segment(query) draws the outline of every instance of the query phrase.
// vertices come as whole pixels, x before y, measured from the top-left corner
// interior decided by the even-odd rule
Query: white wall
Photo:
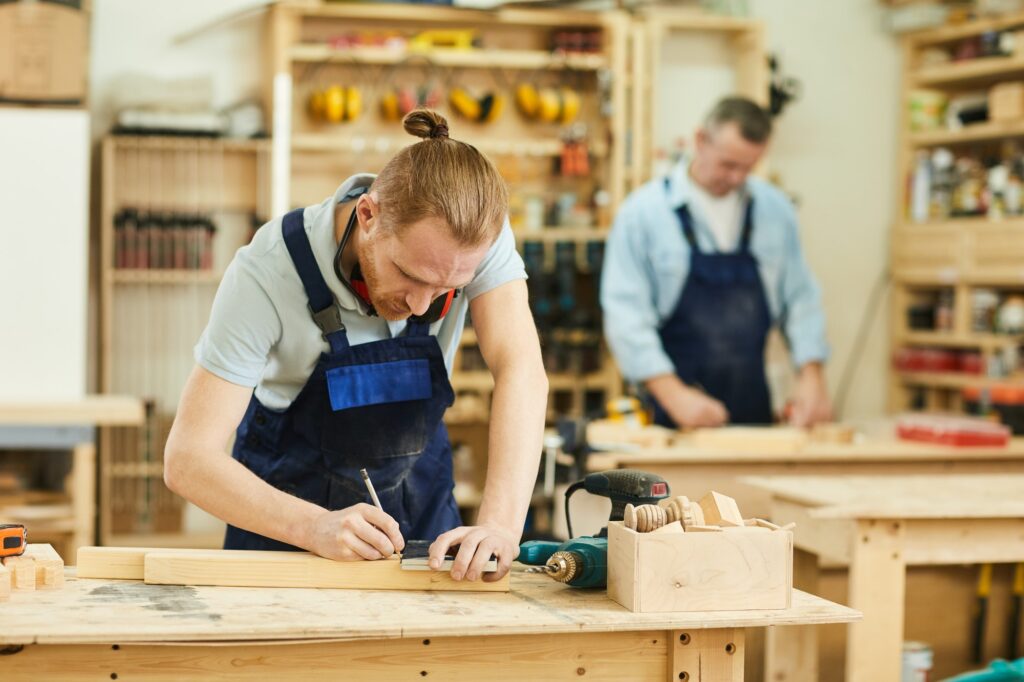
[[[882,29],[882,10],[877,0],[837,0],[809,5],[799,0],[751,0],[751,12],[765,22],[767,48],[779,56],[783,73],[801,80],[804,94],[779,117],[770,152],[769,171],[778,175],[784,190],[798,198],[802,240],[806,257],[822,286],[833,356],[829,366],[829,381],[835,391],[844,365],[848,361],[871,288],[887,263],[887,235],[893,213],[897,120],[899,96],[899,52],[896,38]],[[655,131],[656,144],[671,150],[680,135],[687,138],[716,99],[730,92],[735,82],[724,40],[678,33],[665,44],[662,54]],[[886,302],[872,311],[872,332],[854,376],[842,416],[852,418],[875,416],[885,411],[888,354]]]
[[[88,201],[88,114],[85,110],[0,107],[0,210],[3,214],[2,241],[0,248],[0,400],[75,400],[86,394],[87,341],[86,336]]]
[[[828,374],[833,387],[852,350],[857,328],[871,289],[887,266],[888,234],[895,208],[896,158],[900,59],[897,38],[882,29],[882,5],[875,0],[834,0],[810,4],[796,0],[752,0],[752,12],[766,21],[768,49],[779,54],[784,71],[803,81],[803,96],[780,117],[772,153],[772,168],[780,173],[785,189],[799,196],[803,243],[806,256],[821,282],[833,355]],[[854,418],[880,414],[886,409],[888,353],[887,301],[872,313],[873,326],[849,394],[844,416]]]

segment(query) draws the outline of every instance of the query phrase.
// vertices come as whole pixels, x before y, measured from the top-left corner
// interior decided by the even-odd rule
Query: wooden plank
[[[372,680],[379,682],[416,679],[439,680],[595,680],[609,682],[663,678],[666,662],[666,645],[664,632],[628,632],[549,634],[539,632],[534,635],[452,637],[309,643],[272,643],[217,645],[192,644],[162,645],[79,645],[61,646],[29,645],[21,652],[5,658],[4,681],[49,679],[74,680],[118,679],[203,680],[257,679],[304,682],[314,679]]]
[[[849,579],[849,597],[851,606],[863,612],[864,620],[849,627],[847,634],[846,679],[850,682],[876,682],[880,680],[896,680],[900,679],[905,599],[905,565],[902,552],[904,528],[900,521],[858,521],[856,539],[853,545]]]
[[[144,561],[144,580],[149,584],[257,587],[330,588],[356,589],[509,592],[509,575],[496,582],[472,581],[455,581],[447,571],[402,571],[398,556],[378,561],[334,561],[306,553],[232,550],[210,550],[205,552],[168,552],[146,554]]]
[[[72,538],[70,552],[75,553],[78,547],[90,545],[95,541],[94,532],[96,520],[96,497],[95,493],[96,473],[96,447],[93,442],[80,444],[72,450],[72,469],[70,475],[70,494],[74,511],[75,530]]]
[[[8,557],[3,558],[2,563],[12,573],[12,588],[16,590],[35,590],[36,586],[36,570],[35,563],[31,557],[20,555],[22,556]]]
[[[672,648],[669,653],[668,670],[668,680],[681,680],[685,682],[700,680],[700,648],[693,638],[700,635],[700,630],[678,630],[669,633]]]
[[[742,681],[744,677],[744,634],[742,630],[732,629],[690,629],[670,632],[672,645],[669,657],[668,680],[673,681],[682,680],[686,682],[718,682],[728,680]]]
[[[34,544],[27,544],[25,555],[33,558],[36,568],[36,588],[56,589],[64,586],[64,563],[60,556],[50,544]]]
[[[187,554],[191,553],[202,554],[209,552],[209,549],[162,548],[132,547],[93,547],[80,547],[77,552],[77,573],[78,578],[137,580],[144,580],[144,559],[147,553],[172,552],[179,554]]]
[[[743,450],[767,454],[790,454],[802,451],[810,440],[806,430],[793,427],[764,427],[730,426],[718,428],[704,428],[695,430],[693,434],[693,445],[698,448],[713,450]]]
[[[965,563],[1015,563],[1024,558],[1024,518],[973,519],[911,519],[905,521],[904,558],[907,565],[953,565]]]

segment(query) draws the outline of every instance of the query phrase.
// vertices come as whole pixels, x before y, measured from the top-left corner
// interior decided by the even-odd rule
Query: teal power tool
[[[530,566],[526,572],[546,574],[555,580],[576,587],[604,587],[607,581],[607,555],[608,549],[607,526],[596,535],[574,538],[562,543],[551,541],[529,541],[521,545],[518,561]],[[612,506],[609,521],[623,520],[625,504],[654,504],[670,495],[668,483],[658,475],[627,469],[620,469],[591,474],[568,488],[565,495],[565,507],[567,528],[571,538],[572,528],[569,510],[569,499],[581,488],[592,494],[611,498]]]

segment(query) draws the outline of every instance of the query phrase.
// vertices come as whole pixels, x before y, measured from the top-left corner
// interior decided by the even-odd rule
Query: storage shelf
[[[509,50],[480,48],[468,49],[439,48],[424,50],[368,46],[348,48],[334,48],[325,44],[303,44],[292,46],[287,53],[294,63],[322,63],[392,65],[399,64],[408,60],[411,66],[419,66],[424,58],[436,66],[467,68],[539,70],[556,69],[568,69],[582,71],[595,71],[607,67],[607,59],[601,54],[568,54],[562,55],[540,50]]]
[[[909,37],[916,46],[936,45],[949,42],[953,42],[992,31],[998,31],[1015,27],[1024,26],[1024,13],[1017,12],[994,18],[967,22],[962,24],[950,26],[943,26],[914,33]]]
[[[546,243],[563,242],[568,241],[582,243],[597,241],[606,241],[610,232],[610,228],[576,227],[546,227],[540,230],[531,231],[523,230],[515,230],[514,232],[517,242],[539,241]]]
[[[911,230],[924,228],[927,229],[943,229],[960,228],[972,230],[981,230],[991,227],[1008,227],[1024,229],[1024,216],[1008,216],[1001,218],[973,217],[951,218],[920,223],[912,222],[904,222],[899,225],[900,229]]]
[[[1008,57],[988,57],[959,62],[950,62],[919,69],[911,73],[912,81],[919,86],[965,85],[964,84],[978,85],[1006,79],[1024,74],[1024,58],[1016,56]]]
[[[978,142],[1001,140],[1007,138],[1024,137],[1024,120],[1020,121],[988,122],[969,125],[960,129],[950,130],[943,129],[930,131],[913,132],[909,136],[910,143],[916,147],[923,147],[966,144]]]
[[[349,152],[360,154],[371,152],[390,154],[419,141],[411,136],[369,136],[347,135],[343,136],[326,133],[297,133],[292,135],[292,150],[300,152]],[[562,155],[563,141],[557,138],[545,139],[520,140],[485,138],[477,139],[459,139],[473,145],[486,154],[509,156],[553,157]],[[607,148],[602,145],[590,145],[589,151],[592,156],[602,157],[607,155]]]
[[[931,346],[961,348],[999,348],[1024,343],[1024,337],[1016,335],[984,334],[980,333],[964,334],[954,334],[946,332],[932,331],[908,331],[896,337],[905,344],[916,346]]]
[[[957,390],[973,386],[988,386],[1013,381],[1014,377],[991,378],[981,375],[949,372],[945,373],[929,372],[902,372],[894,370],[898,378],[903,384],[916,385],[934,388]]]
[[[253,152],[269,151],[270,145],[270,139],[246,139],[164,135],[115,135],[110,137],[118,147],[129,147],[144,150],[191,151],[199,150]]]
[[[124,284],[218,284],[222,277],[221,272],[201,270],[153,269],[115,269],[108,274],[114,283]]]

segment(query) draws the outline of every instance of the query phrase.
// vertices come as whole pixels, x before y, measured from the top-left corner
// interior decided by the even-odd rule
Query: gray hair
[[[772,121],[769,113],[755,102],[747,98],[738,96],[730,96],[722,99],[715,105],[705,119],[705,127],[709,130],[714,130],[726,123],[736,123],[743,138],[752,143],[762,144],[768,141],[772,131]]]

